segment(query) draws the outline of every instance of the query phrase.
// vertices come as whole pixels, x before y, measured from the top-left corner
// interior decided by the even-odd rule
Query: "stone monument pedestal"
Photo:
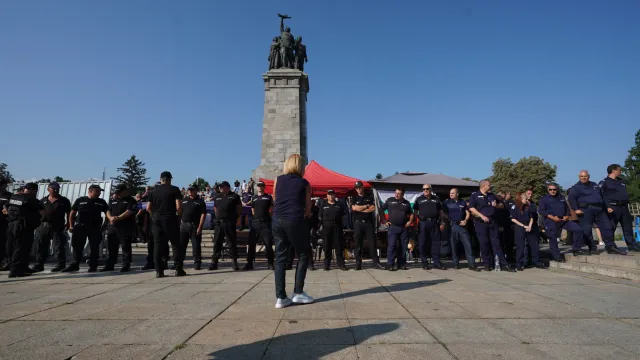
[[[261,160],[259,167],[252,172],[252,178],[258,182],[258,178],[274,179],[282,173],[284,161],[292,154],[296,153],[301,155],[306,166],[308,162],[307,151],[307,125],[306,106],[307,94],[309,90],[308,75],[296,69],[273,69],[262,75],[265,86],[265,95],[262,140]]]

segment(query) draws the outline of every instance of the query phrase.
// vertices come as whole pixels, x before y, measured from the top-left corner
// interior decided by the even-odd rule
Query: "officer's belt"
[[[436,217],[419,217],[420,221],[428,221],[437,220],[440,218]]]
[[[460,225],[461,222],[465,220],[459,220],[457,221],[450,221],[450,224],[452,225],[456,224],[454,225]]]
[[[615,202],[609,202],[609,205],[612,206],[628,206],[629,201],[619,201]]]
[[[597,207],[602,208],[602,204],[600,203],[578,203],[579,207],[583,208],[590,207]]]
[[[197,225],[199,225],[199,221],[181,221],[182,224]]]
[[[370,224],[373,223],[369,220],[364,220],[354,219],[354,222],[359,223]]]
[[[333,225],[334,224],[339,224],[342,222],[339,220],[323,220],[322,223],[325,224]]]

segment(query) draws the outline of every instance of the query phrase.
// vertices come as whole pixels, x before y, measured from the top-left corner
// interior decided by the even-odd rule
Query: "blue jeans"
[[[458,242],[462,243],[467,261],[469,267],[475,266],[475,260],[472,252],[472,248],[469,234],[466,228],[458,224],[453,223],[451,229],[451,241],[452,261],[454,265],[459,265],[459,259],[457,251],[457,246]]]
[[[272,222],[272,229],[275,246],[275,288],[277,298],[282,299],[287,298],[285,287],[286,264],[290,255],[291,248],[294,248],[298,254],[298,259],[295,277],[294,293],[298,294],[302,293],[306,276],[309,259],[310,247],[309,234],[305,220],[297,221],[292,221],[285,219],[280,219],[274,218]]]
[[[406,252],[408,248],[408,229],[402,226],[391,225],[388,229],[387,236],[388,236],[387,259],[387,266],[391,267],[394,263],[394,256],[397,255],[397,262],[398,268],[406,264]]]

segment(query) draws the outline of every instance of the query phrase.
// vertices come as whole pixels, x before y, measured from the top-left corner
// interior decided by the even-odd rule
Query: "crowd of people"
[[[131,245],[135,236],[145,239],[149,250],[144,270],[155,269],[157,277],[164,277],[168,266],[170,243],[172,248],[174,276],[185,276],[184,265],[187,246],[191,241],[195,270],[201,270],[201,242],[206,213],[206,201],[213,201],[215,217],[214,248],[209,270],[217,270],[225,239],[229,245],[232,270],[239,270],[237,248],[237,219],[249,213],[249,250],[243,271],[253,270],[257,243],[265,244],[268,269],[275,271],[276,307],[285,307],[293,303],[309,303],[314,300],[304,292],[304,281],[307,269],[314,269],[311,246],[313,235],[320,232],[325,255],[322,269],[329,271],[335,251],[337,269],[348,271],[344,257],[343,220],[348,213],[352,218],[355,243],[355,270],[361,270],[365,240],[374,268],[392,271],[407,269],[407,255],[410,251],[409,232],[417,231],[419,259],[424,270],[446,270],[440,255],[442,237],[450,238],[453,267],[460,270],[460,246],[470,271],[522,271],[528,266],[544,268],[539,252],[539,232],[544,229],[554,261],[563,261],[558,245],[558,238],[563,229],[573,234],[572,255],[597,255],[597,247],[592,234],[592,226],[597,225],[607,253],[625,255],[614,243],[614,229],[621,223],[628,251],[640,251],[640,247],[633,237],[626,187],[620,178],[621,167],[615,163],[607,168],[609,176],[598,184],[591,181],[588,171],[580,171],[578,183],[570,188],[566,197],[559,193],[559,185],[552,183],[546,186],[548,193],[535,203],[532,189],[524,189],[513,197],[508,193],[492,193],[490,181],[483,180],[467,200],[461,200],[457,188],[450,189],[449,199],[442,201],[434,194],[430,183],[422,186],[423,193],[411,204],[404,196],[404,189],[400,188],[377,209],[373,196],[366,193],[361,181],[354,184],[354,195],[345,202],[337,201],[335,191],[328,189],[326,198],[316,202],[312,201],[310,184],[303,178],[304,168],[300,155],[292,155],[285,163],[282,175],[275,180],[272,195],[265,193],[265,183],[253,181],[229,184],[226,180],[203,192],[195,185],[182,190],[173,185],[171,172],[162,172],[158,185],[132,197],[126,185],[116,186],[110,199],[101,199],[101,186],[91,185],[86,196],[76,199],[73,204],[59,193],[60,185],[55,182],[49,184],[47,197],[36,199],[38,184],[28,183],[16,194],[6,193],[6,181],[0,178],[0,258],[3,262],[1,270],[9,271],[9,277],[24,277],[43,270],[52,242],[57,263],[52,272],[78,272],[83,259],[83,249],[88,240],[89,250],[88,272],[113,271],[122,248],[122,272],[131,272],[132,252]],[[387,228],[387,262],[380,263],[375,236],[378,222]],[[293,296],[288,298],[285,289],[285,271],[292,268],[296,255],[298,259]],[[98,270],[99,248],[105,229],[109,256],[104,267]],[[66,231],[71,232],[72,264],[66,265]],[[476,263],[470,236],[474,234],[480,249],[481,264]],[[28,267],[34,236],[38,247],[35,265]],[[146,202],[146,206],[140,209],[139,202]]]

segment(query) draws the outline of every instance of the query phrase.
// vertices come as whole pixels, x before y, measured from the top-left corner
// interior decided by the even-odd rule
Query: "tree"
[[[462,177],[464,178],[460,178],[463,180],[476,182],[480,182],[477,180],[473,179],[469,177]]]
[[[493,175],[488,179],[492,184],[494,191],[500,191],[511,192],[513,196],[517,192],[522,192],[528,189],[533,189],[534,195],[534,199],[540,199],[546,192],[546,188],[547,184],[554,182],[557,171],[557,166],[551,164],[536,156],[523,158],[514,164],[509,158],[500,158],[492,164]]]
[[[210,185],[205,179],[201,178],[198,177],[193,183],[193,185],[196,185],[200,191],[204,191],[208,185],[209,187]]]
[[[383,179],[383,175],[381,173],[377,173],[375,176],[376,181],[377,180],[379,180]]]
[[[70,182],[70,180],[66,180],[63,178],[59,176],[55,176],[54,179],[54,181],[59,183],[66,182]]]
[[[640,130],[638,130],[635,135],[635,145],[630,148],[628,156],[624,164],[623,174],[627,187],[627,191],[631,201],[635,202],[640,201]]]
[[[0,177],[4,177],[10,183],[14,182],[15,180],[12,175],[7,169],[8,165],[5,163],[0,163]]]
[[[39,179],[36,183],[49,183],[53,181],[49,178],[41,178],[43,179]]]
[[[146,175],[146,170],[144,167],[145,163],[141,162],[135,155],[132,155],[121,167],[117,169],[121,174],[114,179],[120,183],[126,184],[130,189],[137,189],[141,188],[148,183],[149,179]]]

